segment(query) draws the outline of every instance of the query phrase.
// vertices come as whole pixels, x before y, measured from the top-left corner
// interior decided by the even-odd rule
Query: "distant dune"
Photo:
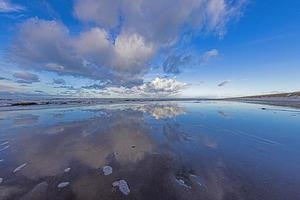
[[[296,92],[285,93],[269,94],[263,95],[249,96],[233,98],[229,98],[229,100],[235,100],[249,102],[255,103],[268,104],[281,106],[285,106],[297,108],[300,108],[300,92],[298,91]]]
[[[241,97],[244,98],[278,98],[276,97],[285,98],[291,98],[291,97],[293,98],[298,97],[299,99],[300,95],[300,91],[297,92],[285,93],[268,94],[264,95],[259,95],[251,96]]]

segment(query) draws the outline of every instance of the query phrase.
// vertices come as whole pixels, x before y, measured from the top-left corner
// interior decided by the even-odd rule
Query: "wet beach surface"
[[[111,104],[59,108],[37,109],[33,107],[0,111],[0,200],[5,199],[124,199],[157,200],[161,199],[218,200],[265,200],[300,200],[300,110],[289,108],[233,102],[212,101],[176,102],[154,102]]]

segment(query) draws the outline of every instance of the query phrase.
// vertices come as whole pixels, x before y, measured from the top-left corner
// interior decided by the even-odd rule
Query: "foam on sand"
[[[113,182],[112,186],[114,187],[118,187],[121,193],[123,193],[125,195],[129,195],[130,191],[129,187],[126,181],[124,180],[121,180]]]
[[[106,176],[112,174],[113,169],[112,168],[111,166],[104,166],[102,169],[104,175]]]
[[[63,188],[69,185],[71,183],[69,182],[62,182],[58,184],[57,187],[59,188]]]
[[[65,171],[64,172],[66,173],[70,171],[71,169],[72,168],[67,168],[63,170]]]
[[[0,149],[0,153],[1,152],[9,148],[11,146],[9,145],[6,146]]]
[[[26,167],[27,163],[23,163],[23,164],[19,166],[13,170],[13,173],[15,173],[19,171],[25,167]]]

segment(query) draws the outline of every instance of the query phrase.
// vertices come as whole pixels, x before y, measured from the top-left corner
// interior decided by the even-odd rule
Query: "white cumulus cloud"
[[[176,46],[185,33],[192,35],[211,33],[223,36],[226,31],[226,25],[231,20],[239,18],[242,9],[245,4],[246,0],[170,0],[166,1],[156,0],[75,0],[73,13],[82,27],[81,31],[74,34],[62,22],[45,20],[37,18],[27,19],[21,24],[10,48],[10,57],[11,61],[31,70],[45,71],[52,71],[62,75],[79,76],[96,80],[109,81],[112,86],[130,88],[136,86],[139,91],[153,90],[162,92],[176,91],[176,87],[182,87],[177,81],[158,79],[151,83],[144,83],[144,88],[140,88],[145,74],[150,69],[152,61],[162,52],[167,52]],[[180,73],[180,66],[185,66],[191,62],[191,58],[187,55],[175,55],[166,61],[163,67],[166,73]],[[219,54],[217,50],[212,50],[205,55],[206,60]],[[0,9],[4,10],[5,5],[13,5],[8,1],[0,0]],[[160,84],[167,89],[159,88]]]
[[[129,88],[127,87],[108,87],[103,90],[107,93],[109,93],[118,95],[133,96],[139,96],[160,97],[165,97],[172,96],[177,94],[188,86],[186,83],[178,81],[174,79],[160,78],[158,77],[153,80],[149,82],[146,82],[140,85]]]

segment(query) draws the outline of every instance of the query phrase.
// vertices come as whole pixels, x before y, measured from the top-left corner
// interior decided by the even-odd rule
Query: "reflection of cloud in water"
[[[215,149],[218,147],[218,144],[216,140],[212,138],[205,134],[201,134],[200,138],[200,142],[201,142],[206,146],[210,148]]]
[[[24,191],[20,188],[16,186],[2,186],[1,184],[0,189],[0,198],[1,200],[4,199],[2,200],[6,199],[10,199],[11,196],[14,195],[18,194],[23,192]]]
[[[30,114],[25,114],[27,115],[21,115],[17,116],[14,120],[14,124],[15,126],[30,125],[37,123],[39,119],[39,116]]]
[[[227,118],[228,116],[228,114],[222,111],[218,111],[218,114],[222,117]]]
[[[153,143],[147,133],[147,129],[143,125],[142,115],[136,112],[129,115],[121,112],[114,115],[113,121],[108,125],[107,121],[102,119],[100,120],[96,118],[84,122],[70,123],[42,129],[37,129],[36,132],[41,134],[31,134],[23,133],[22,136],[15,138],[15,145],[12,152],[18,163],[27,161],[28,165],[19,173],[31,179],[37,179],[41,177],[57,175],[62,172],[73,160],[91,168],[96,169],[104,165],[107,161],[107,156],[115,152],[117,162],[121,165],[127,164],[141,160],[145,154],[153,151]],[[81,133],[88,130],[91,134],[89,137],[83,137]],[[57,130],[60,134],[54,134]],[[52,134],[43,134],[45,133],[54,133]],[[135,144],[135,148],[131,147]]]
[[[185,138],[183,132],[179,131],[179,124],[175,123],[166,123],[165,125],[164,123],[163,129],[163,133],[170,143],[171,142],[180,142],[184,140]]]
[[[184,107],[180,107],[176,104],[148,104],[141,106],[137,107],[137,111],[138,110],[142,112],[147,113],[152,116],[156,119],[172,118],[186,113],[185,109]]]
[[[55,113],[54,115],[53,113],[53,118],[56,119],[61,119],[65,117],[65,114],[63,113]]]
[[[180,124],[175,122],[170,123],[170,122],[163,124],[163,133],[167,140],[172,143],[175,142],[186,142],[201,143],[206,146],[213,149],[217,148],[218,144],[216,140],[209,136],[205,134],[201,133],[196,134],[190,133],[188,133],[180,129]]]
[[[100,113],[101,117],[97,115],[87,115],[75,114],[72,122],[60,120],[60,123],[52,125],[43,125],[39,124],[35,127],[15,127],[15,131],[2,141],[8,141],[11,146],[7,152],[8,156],[4,155],[1,166],[10,173],[23,162],[28,164],[13,176],[6,176],[3,183],[11,183],[7,185],[0,185],[0,194],[5,188],[8,196],[20,197],[32,190],[42,181],[46,181],[49,185],[47,191],[48,199],[68,199],[64,196],[76,197],[76,199],[121,199],[125,197],[118,191],[112,191],[112,181],[123,179],[127,181],[130,189],[129,199],[188,199],[192,200],[205,199],[221,200],[226,199],[247,199],[247,193],[244,188],[248,189],[246,184],[252,184],[251,180],[238,168],[234,167],[235,160],[224,160],[224,155],[217,153],[223,149],[221,144],[217,150],[219,138],[204,129],[205,124],[200,125],[197,121],[195,127],[191,127],[192,119],[189,123],[179,120],[150,120],[142,114],[146,112],[158,119],[171,117],[185,113],[184,109],[179,108],[171,104],[155,104],[149,105],[133,104],[121,109],[119,105],[112,107],[116,109],[103,109],[110,117],[104,117],[100,109],[94,111]],[[105,177],[101,172],[102,167],[109,164],[113,169],[113,173]],[[70,182],[69,186],[58,191],[57,185],[66,181]],[[21,193],[16,190],[12,190],[13,185],[20,189]],[[66,168],[71,168],[70,172],[65,173]],[[65,118],[70,118],[67,112]],[[44,117],[40,114],[42,123]]]
[[[56,125],[58,126],[53,126],[49,128],[47,128],[44,132],[47,134],[51,134],[49,135],[54,134],[58,134],[64,131],[65,129],[64,125]]]

